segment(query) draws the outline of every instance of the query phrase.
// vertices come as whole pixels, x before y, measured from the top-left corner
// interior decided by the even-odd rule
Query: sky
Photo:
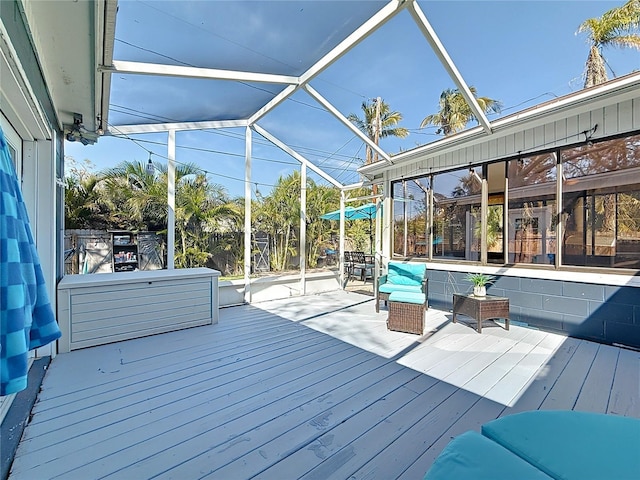
[[[116,26],[115,59],[168,64],[298,75],[386,3],[379,1],[194,1],[120,0]],[[479,94],[502,102],[502,113],[487,116],[492,120],[582,89],[588,46],[586,34],[576,34],[580,24],[624,2],[578,0],[566,1],[417,1],[466,83],[476,88]],[[380,97],[404,117],[400,124],[411,132],[406,139],[384,138],[379,145],[391,155],[439,139],[434,127],[418,128],[424,116],[437,112],[440,92],[455,86],[406,10],[387,23],[314,79],[310,85],[346,116],[352,113],[362,117],[361,103]],[[117,74],[112,77],[109,129],[114,136],[104,136],[92,147],[65,141],[65,155],[79,162],[88,159],[96,171],[115,166],[123,161],[166,162],[167,133],[118,136],[118,124],[245,118],[259,108],[282,86]],[[361,180],[356,171],[365,155],[363,143],[305,92],[299,91],[257,123],[345,185]],[[232,198],[244,193],[244,128],[177,132],[177,162],[195,164],[206,172],[213,183],[223,185]],[[298,162],[254,132],[251,192],[267,195],[279,178],[299,168]],[[607,48],[603,52],[611,79],[640,69],[640,51]],[[319,176],[309,173],[314,182],[325,183]]]

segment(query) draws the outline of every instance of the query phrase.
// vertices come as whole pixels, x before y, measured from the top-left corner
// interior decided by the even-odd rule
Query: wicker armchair
[[[379,312],[379,304],[382,299],[387,305],[390,294],[397,291],[404,292],[423,293],[425,297],[424,309],[428,309],[428,281],[426,268],[426,264],[401,262],[390,261],[388,265],[388,273],[378,278],[376,289],[376,312]]]

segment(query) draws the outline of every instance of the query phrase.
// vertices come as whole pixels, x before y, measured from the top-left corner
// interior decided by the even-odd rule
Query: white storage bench
[[[125,272],[85,275],[69,275],[62,278],[57,287],[58,319],[62,333],[57,347],[61,353],[81,348],[114,342],[191,327],[217,323],[219,302],[218,283],[220,272],[206,268]]]

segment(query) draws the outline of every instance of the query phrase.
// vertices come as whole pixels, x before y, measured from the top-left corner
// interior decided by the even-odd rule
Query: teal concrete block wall
[[[495,282],[487,288],[487,293],[491,295],[504,296],[510,298],[510,313],[512,322],[519,322],[533,327],[608,344],[620,344],[640,349],[640,288],[622,286],[596,285],[572,281],[550,280],[508,276],[497,276]],[[435,270],[428,270],[429,282],[429,306],[447,311],[452,309],[452,293],[472,293],[472,288],[469,282],[464,279],[466,273]]]

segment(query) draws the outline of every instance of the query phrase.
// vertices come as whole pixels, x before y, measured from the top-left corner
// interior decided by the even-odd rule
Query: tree
[[[80,163],[71,157],[65,157],[65,229],[106,228],[107,209],[102,199],[100,177],[92,171],[93,165],[88,159]]]
[[[209,240],[210,234],[223,229],[226,224],[237,223],[237,218],[240,214],[236,204],[230,200],[222,186],[209,183],[207,178],[195,164],[178,164],[176,168],[176,205],[175,209],[176,243],[179,247],[174,259],[178,268],[188,267],[205,266],[212,256]],[[167,205],[167,186],[168,170],[166,164],[154,164],[155,171],[147,172],[146,165],[140,162],[122,162],[117,166],[106,171],[103,176],[105,186],[104,202],[108,204],[112,213],[110,220],[111,228],[158,231],[167,229],[168,210]]]
[[[225,245],[211,246],[209,240],[211,233],[221,230],[230,218],[235,224],[241,214],[236,204],[229,199],[224,188],[220,185],[209,183],[205,174],[200,173],[194,176],[187,177],[180,183],[176,197],[176,228],[177,236],[181,246],[181,251],[176,252],[175,259],[176,266],[180,268],[187,268],[203,266],[212,258],[215,248],[223,249]]]
[[[105,228],[106,224],[105,218],[104,205],[101,201],[100,188],[100,178],[94,174],[89,174],[85,176],[80,176],[70,175],[65,178],[65,229],[72,229],[99,228]]]
[[[602,48],[610,46],[624,48],[631,48],[640,49],[640,36],[636,31],[640,23],[640,0],[628,0],[624,5],[612,9],[606,12],[599,18],[586,19],[579,27],[577,33],[586,33],[590,44],[590,48],[585,67],[585,79],[584,88],[591,87],[608,81],[606,69],[606,61],[602,54]]]
[[[330,222],[322,219],[320,216],[327,212],[334,210],[339,203],[340,194],[338,189],[332,186],[318,185],[311,179],[307,178],[306,213],[306,252],[307,264],[309,268],[313,268],[317,266],[319,256],[323,253],[324,249],[332,246],[330,240],[332,231]]]
[[[254,210],[256,230],[268,232],[270,241],[270,265],[273,270],[280,271],[289,268],[289,261],[296,252],[295,240],[300,220],[300,185],[301,179],[299,171],[294,171],[291,175],[279,178],[269,196],[264,198],[260,197],[260,202]]]
[[[437,134],[442,134],[448,136],[464,129],[469,121],[477,119],[466,100],[458,89],[447,89],[441,93],[439,102],[440,110],[438,113],[429,115],[421,121],[420,128],[430,125],[439,127],[436,131]],[[486,97],[478,97],[475,87],[470,87],[471,94],[473,94],[484,113],[500,113],[502,106],[502,102]]]
[[[352,112],[347,119],[359,128],[363,133],[377,145],[380,138],[391,137],[405,138],[410,134],[407,128],[397,126],[402,119],[402,113],[395,111],[391,111],[390,106],[382,100],[376,100],[370,102],[364,101],[361,106],[364,115],[364,119],[362,119]],[[365,165],[373,162],[372,148],[367,144]]]

